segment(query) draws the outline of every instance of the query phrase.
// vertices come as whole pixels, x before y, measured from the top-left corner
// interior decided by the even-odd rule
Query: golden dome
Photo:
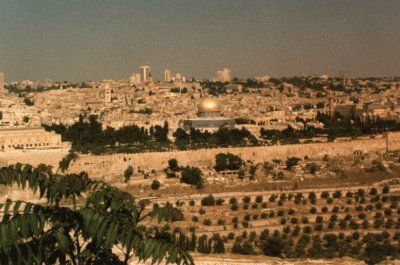
[[[207,98],[203,100],[202,100],[199,105],[198,108],[198,112],[220,112],[221,110],[220,104],[219,104],[218,100],[217,100],[213,98]]]

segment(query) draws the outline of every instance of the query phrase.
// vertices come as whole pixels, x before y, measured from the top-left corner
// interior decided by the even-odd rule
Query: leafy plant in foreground
[[[71,161],[77,158],[72,155],[61,160],[59,170],[54,173],[51,167],[43,164],[36,167],[26,164],[18,164],[6,167],[0,168],[0,184],[30,190],[39,196],[41,203],[7,199],[0,207],[2,214],[0,218],[0,264],[53,264],[57,263],[78,265],[89,264],[127,264],[133,256],[141,261],[151,260],[152,264],[161,262],[183,264],[193,264],[193,260],[188,253],[174,244],[170,234],[164,231],[148,230],[144,224],[155,220],[159,223],[164,222],[170,222],[178,210],[169,205],[164,207],[156,206],[147,210],[146,203],[136,200],[128,193],[122,191],[103,182],[90,179],[85,172],[78,173],[59,174],[58,171],[66,172]]]

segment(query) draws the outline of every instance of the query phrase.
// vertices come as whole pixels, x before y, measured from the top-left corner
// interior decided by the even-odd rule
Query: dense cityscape
[[[353,78],[306,75],[278,78],[265,76],[249,79],[231,78],[231,71],[226,68],[209,80],[187,80],[179,74],[171,78],[169,69],[164,71],[164,80],[152,80],[150,66],[141,66],[139,75],[134,73],[128,80],[90,81],[79,83],[44,81],[28,81],[4,83],[4,74],[1,74],[1,160],[4,166],[24,162],[38,167],[44,162],[55,167],[69,153],[77,156],[70,166],[70,172],[87,172],[94,179],[106,180],[123,190],[150,199],[155,204],[169,202],[178,207],[182,217],[166,228],[183,249],[201,254],[216,253],[234,253],[244,255],[257,255],[260,251],[269,256],[285,256],[292,259],[307,256],[319,258],[351,256],[354,250],[361,259],[371,259],[360,245],[356,251],[347,236],[326,233],[323,240],[346,241],[346,250],[307,252],[307,241],[314,240],[312,234],[335,229],[352,232],[352,239],[361,236],[363,231],[371,226],[378,230],[397,229],[399,223],[388,214],[397,204],[394,196],[384,215],[378,218],[382,205],[362,205],[367,200],[379,202],[380,189],[373,182],[392,183],[400,168],[396,149],[399,143],[400,78]],[[352,196],[356,196],[356,212],[361,212],[359,221],[350,218]],[[375,222],[371,223],[361,214],[367,206],[365,215],[375,213]],[[287,245],[298,237],[303,233],[296,245]],[[346,186],[362,182],[359,189]],[[326,207],[322,201],[316,202],[319,197],[329,201]],[[208,207],[214,204],[211,218],[208,214]],[[297,205],[307,205],[310,199],[310,209],[304,206],[297,210]],[[344,219],[339,223],[338,215],[342,210]],[[269,239],[268,231],[276,233]],[[382,187],[389,190],[388,183]],[[332,203],[335,209],[327,208]],[[361,181],[357,174],[364,176]]]
[[[0,50],[0,264],[140,265],[145,264],[224,265],[398,264],[400,257],[400,90],[398,35],[398,3],[385,0],[379,3],[371,1],[272,1],[268,3],[253,1],[142,1],[113,4],[105,1],[67,2],[37,1],[36,6],[24,0],[17,0],[13,3],[0,2],[0,36],[6,36]]]

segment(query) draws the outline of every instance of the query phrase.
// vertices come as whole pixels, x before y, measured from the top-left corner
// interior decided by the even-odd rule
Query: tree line
[[[72,149],[77,152],[99,154],[110,152],[114,152],[135,153],[149,151],[164,151],[174,149],[178,149],[182,150],[191,149],[219,147],[226,147],[230,146],[234,147],[254,145],[258,144],[257,138],[244,128],[240,129],[221,128],[215,132],[201,131],[193,128],[188,132],[180,128],[173,133],[174,141],[172,141],[168,138],[169,130],[168,122],[165,122],[163,126],[157,125],[146,128],[135,125],[128,125],[117,129],[109,127],[103,129],[103,125],[98,121],[96,116],[92,115],[86,119],[82,116],[79,117],[79,121],[70,126],[52,124],[54,125],[43,125],[47,131],[54,131],[59,134],[61,134],[64,141],[72,142]]]
[[[299,130],[296,130],[289,125],[285,130],[272,130],[261,128],[260,130],[260,134],[265,140],[269,140],[273,144],[279,142],[283,144],[295,144],[300,142],[299,139],[307,139],[316,137],[327,136],[328,140],[332,141],[337,137],[357,137],[365,135],[378,134],[393,131],[400,131],[400,124],[393,120],[383,120],[378,117],[374,119],[370,118],[367,118],[363,120],[358,117],[352,116],[346,117],[337,112],[332,116],[331,116],[318,112],[316,118],[317,121],[321,122],[324,126],[323,128],[319,128],[309,125],[309,120],[305,120],[301,118],[296,118],[296,121],[303,123],[303,128]]]

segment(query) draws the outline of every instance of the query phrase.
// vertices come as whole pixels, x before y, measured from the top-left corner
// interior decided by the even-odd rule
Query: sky
[[[153,77],[161,80],[163,69],[170,69],[172,73],[180,73],[188,78],[213,78],[218,70],[226,67],[232,70],[232,76],[245,78],[266,75],[275,77],[292,76],[304,73],[337,76],[342,72],[347,77],[384,76],[400,76],[400,1],[395,0],[189,0],[5,0],[0,0],[0,71],[5,73],[6,82],[49,79],[61,81],[67,80],[75,82],[108,79],[127,79],[134,72],[138,72],[140,65],[150,65]]]

